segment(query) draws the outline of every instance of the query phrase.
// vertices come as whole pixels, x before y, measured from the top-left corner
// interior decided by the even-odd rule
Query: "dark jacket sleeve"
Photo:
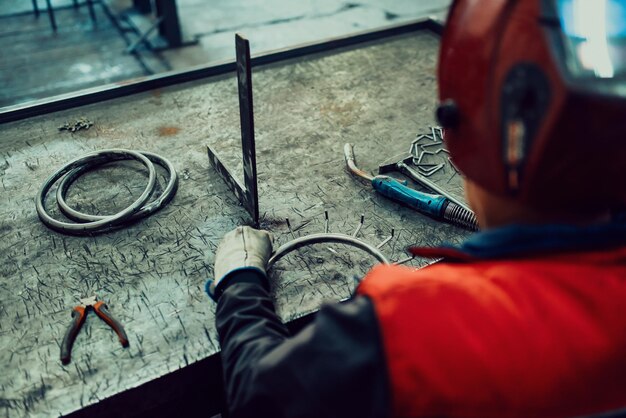
[[[216,322],[220,340],[226,392],[232,417],[383,417],[389,415],[388,378],[377,321],[371,301],[365,297],[357,297],[341,304],[331,304],[323,306],[312,323],[296,335],[292,337],[276,315],[262,273],[255,281],[248,272],[242,274],[240,282],[236,277],[230,278],[218,302]]]

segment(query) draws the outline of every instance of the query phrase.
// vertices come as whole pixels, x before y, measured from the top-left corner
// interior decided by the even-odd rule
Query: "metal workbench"
[[[229,165],[241,168],[237,83],[230,62],[221,66],[198,70],[186,79],[178,74],[159,79],[142,80],[4,112],[0,120],[14,120],[0,125],[0,365],[0,416],[55,416],[88,411],[93,415],[121,416],[121,404],[132,405],[135,413],[155,407],[180,394],[190,382],[219,382],[219,370],[213,368],[219,349],[214,323],[215,304],[204,294],[204,282],[211,276],[214,251],[222,235],[250,218],[208,163],[205,145],[212,145]],[[363,212],[366,220],[359,237],[378,244],[395,228],[395,238],[381,249],[393,260],[405,258],[404,248],[410,244],[435,245],[445,241],[460,241],[468,232],[425,217],[374,194],[371,187],[346,173],[342,153],[344,142],[353,142],[361,167],[373,172],[384,159],[405,154],[414,136],[434,124],[436,54],[439,40],[430,23],[407,25],[403,28],[300,50],[259,57],[253,69],[261,225],[273,232],[278,244],[293,238],[284,221],[289,218],[295,235],[324,231],[324,210],[329,211],[331,231],[352,234]],[[180,176],[179,193],[164,210],[128,228],[95,237],[68,237],[48,230],[36,217],[34,197],[45,178],[70,159],[102,148],[125,148],[157,152],[174,162]],[[337,301],[348,297],[354,288],[353,275],[363,275],[374,261],[366,255],[334,244],[316,246],[280,260],[272,277],[278,313],[287,322],[315,311],[323,300]],[[71,190],[69,202],[90,212],[109,213],[124,206],[143,189],[147,177],[134,164],[119,164],[82,177]],[[72,363],[63,367],[59,360],[59,345],[79,297],[95,293],[108,302],[110,311],[125,325],[131,346],[124,350],[106,325],[90,315],[74,346]],[[70,133],[57,130],[62,123],[82,117],[95,122],[91,129]],[[219,388],[202,400],[207,413],[219,411]],[[458,193],[460,180],[448,171],[437,179]],[[185,373],[196,368],[203,371],[193,376]],[[427,261],[413,260],[414,267]]]

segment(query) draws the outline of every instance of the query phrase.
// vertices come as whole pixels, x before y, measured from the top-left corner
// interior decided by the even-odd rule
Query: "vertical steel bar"
[[[252,85],[251,71],[250,48],[249,41],[239,34],[236,34],[236,54],[239,100],[243,159],[245,194],[245,200],[244,205],[253,218],[254,225],[259,226],[256,154],[255,145]]]

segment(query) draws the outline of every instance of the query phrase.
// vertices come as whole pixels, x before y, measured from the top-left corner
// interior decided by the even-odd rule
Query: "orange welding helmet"
[[[445,141],[454,162],[467,178],[497,195],[507,195],[538,208],[576,212],[591,212],[626,208],[626,0],[456,0],[451,7],[441,46],[438,74],[440,101],[437,116],[445,131]]]

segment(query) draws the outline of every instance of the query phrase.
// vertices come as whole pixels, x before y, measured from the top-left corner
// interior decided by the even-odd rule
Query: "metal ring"
[[[373,246],[351,236],[343,234],[331,233],[319,233],[297,238],[279,247],[269,260],[267,266],[267,270],[271,269],[276,262],[288,253],[305,246],[321,243],[338,243],[350,245],[365,251],[374,257],[383,264],[390,264],[386,257],[378,249]]]
[[[36,198],[36,209],[39,217],[44,224],[50,228],[59,232],[77,235],[82,235],[97,232],[102,232],[118,223],[123,222],[143,207],[143,206],[150,197],[156,181],[156,170],[150,160],[145,156],[135,151],[120,149],[112,149],[108,150],[98,151],[73,160],[58,170],[47,179],[42,186]],[[55,219],[50,216],[45,209],[45,198],[52,186],[66,173],[94,160],[101,161],[105,159],[110,160],[112,159],[134,159],[143,163],[149,169],[149,177],[147,187],[138,199],[125,209],[115,214],[96,221],[84,223],[75,223],[63,222]],[[121,156],[125,156],[125,158],[118,158]]]
[[[74,181],[86,172],[112,161],[110,158],[105,160],[94,160],[67,173],[62,179],[57,189],[56,196],[57,203],[61,212],[70,219],[79,222],[91,222],[106,218],[107,216],[87,214],[74,209],[67,204],[65,198],[69,189]],[[158,198],[144,206],[124,221],[124,223],[130,223],[141,219],[163,208],[174,196],[177,190],[178,180],[176,170],[170,161],[156,154],[145,151],[137,151],[152,162],[157,164],[164,168],[168,173],[169,177],[167,185]]]

